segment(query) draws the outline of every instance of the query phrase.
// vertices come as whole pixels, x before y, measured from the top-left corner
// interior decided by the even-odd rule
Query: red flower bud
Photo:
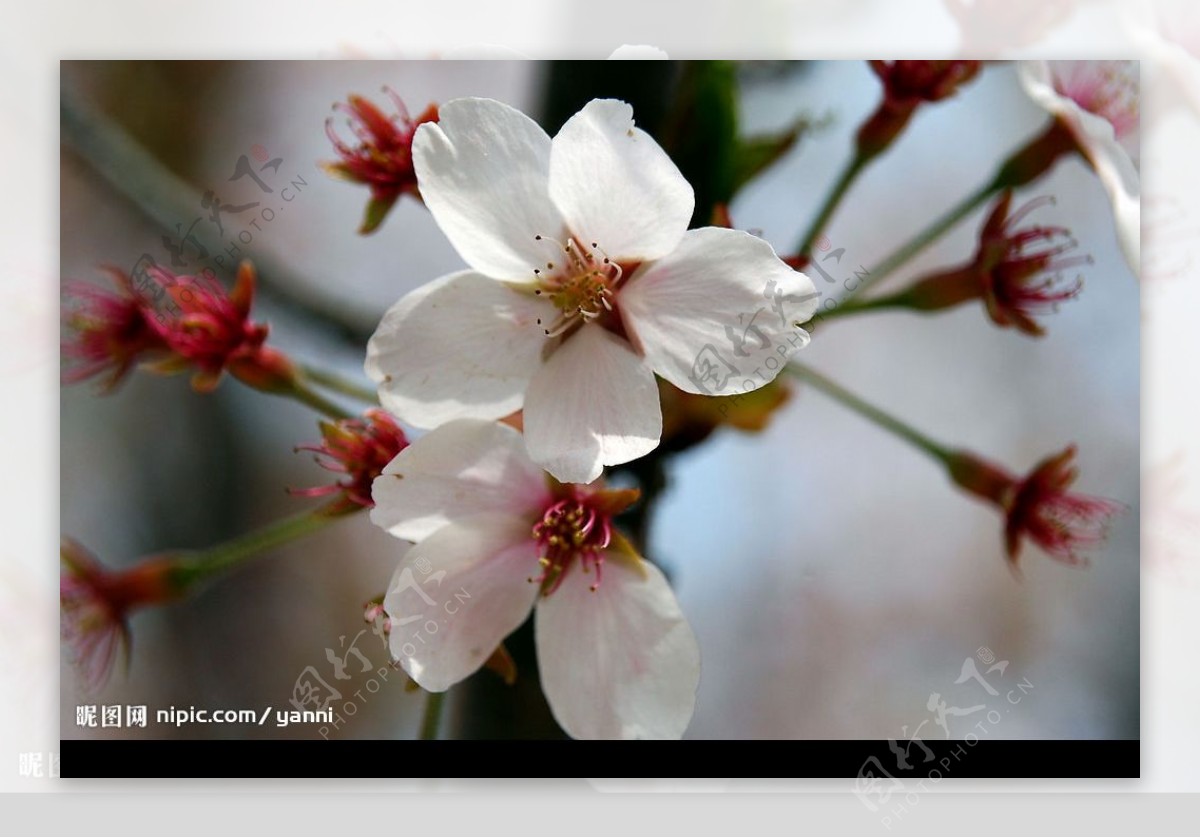
[[[883,84],[884,98],[876,111],[860,128],[857,139],[859,157],[865,160],[880,153],[898,136],[921,103],[937,101],[953,95],[960,85],[975,77],[980,67],[979,61],[870,61],[870,66]]]
[[[953,95],[961,85],[973,78],[979,72],[981,61],[953,60],[934,61],[922,60],[907,60],[885,61],[874,60],[869,62],[872,69],[882,82],[886,102],[894,107],[914,106],[919,103],[937,101]]]

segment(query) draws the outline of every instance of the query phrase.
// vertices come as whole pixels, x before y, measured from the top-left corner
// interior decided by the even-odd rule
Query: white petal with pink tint
[[[550,156],[550,193],[572,233],[588,246],[595,242],[607,256],[623,263],[657,258],[671,251],[684,233],[694,210],[694,191],[662,148],[647,133],[635,127],[631,105],[615,100],[593,100],[565,123],[553,140]]]
[[[386,314],[369,342],[365,367],[367,375],[378,383],[381,403],[402,421],[423,428],[431,428],[457,418],[499,419],[521,408],[526,386],[540,364],[546,341],[538,320],[553,316],[556,310],[546,301],[469,270],[437,279],[403,297]]]
[[[522,436],[511,427],[495,422],[466,419],[448,423],[425,435],[401,452],[373,483],[372,494],[375,505],[370,514],[372,522],[399,538],[414,542],[427,537],[455,519],[486,512],[511,513],[533,521],[548,501],[546,474],[529,459]]]
[[[503,280],[532,282],[532,270],[543,260],[544,249],[533,240],[536,234],[561,239],[563,232],[562,218],[548,196],[551,139],[531,118],[509,106],[490,99],[455,99],[439,108],[439,122],[420,125],[412,143],[413,161],[422,198],[439,225],[466,262],[481,273]]]
[[[542,687],[558,724],[575,739],[680,739],[692,717],[700,673],[699,651],[696,639],[662,573],[646,561],[636,566],[628,559],[612,555],[604,565],[603,580],[595,591],[590,588],[593,578],[573,569],[554,593],[538,601],[535,620],[535,639]]]
[[[1019,69],[1019,78],[1024,89],[1033,101],[1067,126],[1095,171],[1113,206],[1116,233],[1124,255],[1135,275],[1140,274],[1140,176],[1129,153],[1119,139],[1114,125],[1102,116],[1089,111],[1056,89],[1051,68],[1046,61],[1023,61]]]
[[[432,692],[442,692],[479,669],[500,643],[526,619],[537,595],[539,586],[527,580],[540,571],[528,521],[512,516],[486,514],[463,519],[441,529],[410,550],[384,599],[384,607],[390,622],[389,645],[392,656],[421,687]]]
[[[530,457],[563,483],[588,483],[599,477],[604,466],[625,463],[647,454],[659,444],[662,426],[658,389],[652,373],[624,340],[598,326],[588,324],[566,339],[535,375],[526,392],[524,413],[524,432]]]
[[[807,322],[817,310],[818,296],[810,279],[781,262],[767,242],[746,232],[710,227],[688,231],[672,253],[640,269],[620,292],[620,310],[631,338],[655,372],[684,391],[709,395],[724,395],[756,389],[774,378],[791,352],[806,345],[809,335],[795,324]]]

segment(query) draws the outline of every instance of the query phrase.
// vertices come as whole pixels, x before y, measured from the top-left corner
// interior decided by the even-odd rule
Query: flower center
[[[610,514],[583,500],[565,499],[556,502],[546,510],[542,518],[532,529],[532,534],[539,547],[539,562],[543,568],[541,576],[528,580],[540,584],[544,596],[553,593],[560,585],[573,559],[578,558],[583,573],[589,573],[593,567],[597,576],[590,589],[596,590],[600,584],[605,551],[612,541],[613,532]]]
[[[539,319],[547,337],[558,337],[579,324],[592,321],[613,310],[612,301],[623,275],[623,269],[606,255],[597,242],[591,242],[590,248],[569,237],[565,244],[538,234],[535,240],[557,245],[559,256],[534,269],[538,284],[535,294],[548,297],[561,313],[551,324],[545,324]]]

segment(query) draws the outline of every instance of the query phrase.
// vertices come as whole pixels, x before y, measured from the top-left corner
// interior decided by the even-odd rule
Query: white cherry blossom
[[[612,523],[613,517],[637,498],[635,491],[562,484],[550,479],[528,456],[518,432],[502,423],[467,419],[450,422],[420,438],[397,456],[374,482],[372,521],[397,537],[415,542],[397,569],[383,603],[390,620],[390,653],[423,689],[440,693],[478,670],[536,606],[535,637],[541,686],[559,726],[576,739],[680,738],[692,716],[700,669],[696,639],[661,571],[640,558]]]
[[[539,464],[564,483],[590,483],[608,466],[636,460],[658,446],[662,424],[655,373],[689,393],[731,396],[771,382],[790,352],[809,338],[799,326],[815,313],[818,295],[808,278],[785,265],[766,242],[745,232],[719,228],[687,229],[695,205],[692,189],[661,147],[634,123],[631,106],[616,100],[594,100],[568,120],[553,139],[521,111],[489,99],[458,99],[441,107],[439,123],[420,126],[413,143],[414,164],[423,201],[470,269],[439,278],[405,296],[388,311],[369,344],[366,371],[378,384],[381,403],[404,421],[428,429],[455,418],[498,419],[522,408],[529,454]]]

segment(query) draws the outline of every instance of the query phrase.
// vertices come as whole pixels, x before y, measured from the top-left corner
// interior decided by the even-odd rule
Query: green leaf
[[[813,130],[821,128],[828,122],[827,117],[816,121],[806,115],[801,117],[786,131],[776,134],[745,139],[739,142],[734,158],[731,195],[736,192],[787,154],[799,140]]]

